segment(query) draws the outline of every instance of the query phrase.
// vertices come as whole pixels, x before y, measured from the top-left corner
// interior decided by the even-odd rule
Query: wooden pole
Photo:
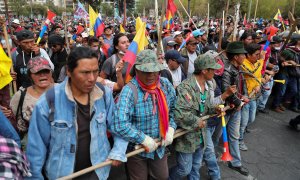
[[[295,10],[296,0],[293,0],[292,12],[293,16],[295,14]]]
[[[236,6],[236,12],[235,16],[236,14],[234,25],[234,30],[232,36],[233,34],[232,41],[236,41],[237,29],[238,24],[239,20],[239,16],[240,2],[238,2]]]
[[[256,21],[256,16],[258,4],[258,0],[256,0],[256,4],[254,16],[254,21]]]
[[[158,34],[157,50],[157,55],[161,54],[159,53],[164,53],[163,47],[162,44],[162,36],[161,38],[163,27],[163,20],[166,13],[166,5],[163,1],[162,5],[162,9],[161,14],[160,21],[158,25],[159,25]]]
[[[224,26],[224,10],[223,11],[223,20],[218,22],[220,23],[218,24],[221,24],[222,21],[222,29],[221,26],[219,26],[219,35],[218,48],[218,52],[222,51],[221,50],[221,46],[223,34],[224,28],[223,30]]]
[[[10,44],[9,42],[8,35],[5,22],[5,18],[4,17],[0,17],[0,24],[2,25],[3,29],[4,36],[6,44],[7,50],[8,55],[10,59],[12,59],[11,50]],[[17,92],[17,87],[16,82],[14,79],[12,82],[13,92],[13,94]],[[15,73],[13,68],[13,64],[10,70],[10,72],[14,74]]]
[[[248,9],[248,16],[247,21],[250,22],[251,11],[252,5],[252,0],[250,0],[249,6]]]
[[[187,15],[189,19],[190,20],[191,20],[193,24],[196,28],[197,29],[198,29],[192,18],[190,16],[186,9],[183,5],[181,1],[182,0],[178,0],[181,5],[183,9]]]
[[[209,15],[210,11],[209,13],[210,9],[209,6],[209,2],[208,4],[207,17],[207,35],[209,32],[209,25],[210,27],[209,23],[209,19],[210,13]]]
[[[67,21],[66,6],[66,0],[64,0],[64,15],[63,19],[64,25],[64,30],[65,42],[67,47],[66,48],[67,53],[69,54],[70,52],[70,47],[68,37]]]
[[[126,19],[127,21],[126,12],[126,0],[124,0],[124,5],[123,3],[124,11],[124,17],[123,26],[125,29],[126,25]]]

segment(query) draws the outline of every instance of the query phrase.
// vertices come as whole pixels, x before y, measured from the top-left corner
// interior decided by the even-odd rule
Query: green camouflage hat
[[[208,69],[217,69],[215,70],[222,68],[222,66],[216,62],[216,60],[211,56],[207,54],[201,54],[203,55],[199,55],[196,59],[194,63],[195,73],[199,73],[201,70]]]
[[[152,50],[147,50],[149,49],[141,51],[137,54],[136,61],[134,65],[135,68],[140,71],[145,72],[158,72],[164,69],[164,67],[163,65],[159,63],[156,53]]]

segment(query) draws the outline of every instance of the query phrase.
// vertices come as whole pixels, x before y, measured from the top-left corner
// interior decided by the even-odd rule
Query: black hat
[[[28,39],[34,39],[34,35],[33,32],[32,32],[28,30],[22,30],[18,32],[16,36],[18,40],[18,41],[22,41]]]
[[[235,41],[237,42],[232,42],[227,45],[226,51],[227,53],[238,54],[244,54],[248,52],[244,49],[244,44],[241,42]]]
[[[294,42],[299,41],[300,39],[300,34],[294,33],[293,33],[291,37],[291,41]]]
[[[63,45],[64,43],[64,39],[60,36],[56,34],[52,35],[48,38],[48,44],[51,45]]]
[[[165,55],[165,59],[168,60],[170,59],[175,60],[179,63],[182,63],[186,61],[186,59],[180,55],[180,53],[176,50],[171,50],[167,51]]]
[[[283,41],[281,37],[277,36],[273,36],[271,39],[271,43],[279,43]]]

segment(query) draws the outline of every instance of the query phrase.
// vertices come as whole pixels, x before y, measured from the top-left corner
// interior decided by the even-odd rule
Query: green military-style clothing
[[[200,112],[201,92],[198,86],[196,81],[196,77],[194,75],[182,82],[177,88],[177,100],[175,106],[175,121],[178,126],[182,128],[188,130],[192,131],[180,137],[175,140],[175,147],[176,151],[186,153],[194,153],[196,149],[200,147],[202,138],[205,148],[206,144],[206,133],[205,135],[206,130],[204,129],[201,130],[198,126],[198,122],[200,117],[215,112],[215,106],[218,104],[224,103],[220,97],[214,99],[214,90],[216,86],[212,81],[206,81],[206,96],[204,112]]]

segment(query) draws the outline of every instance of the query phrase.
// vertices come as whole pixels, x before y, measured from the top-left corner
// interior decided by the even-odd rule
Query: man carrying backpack
[[[126,161],[125,154],[121,154],[123,149],[127,149],[127,143],[121,139],[115,138],[112,150],[110,148],[106,133],[107,126],[110,129],[114,104],[111,91],[107,87],[95,83],[99,72],[98,65],[98,56],[91,48],[79,47],[73,50],[68,57],[67,70],[68,77],[60,84],[51,89],[41,96],[34,109],[32,115],[28,135],[28,141],[26,154],[30,164],[30,169],[32,173],[31,179],[43,179],[42,170],[48,179],[56,179],[105,161],[108,159],[113,159],[113,165],[118,165],[120,161]],[[85,174],[77,179],[107,179],[111,167],[107,166]]]

